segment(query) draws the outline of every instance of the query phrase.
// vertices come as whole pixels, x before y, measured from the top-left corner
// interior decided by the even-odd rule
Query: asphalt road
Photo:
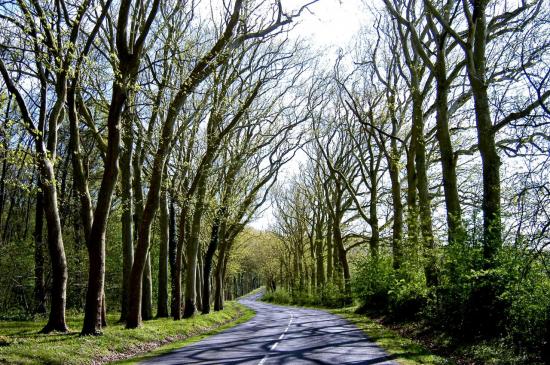
[[[323,311],[279,306],[256,301],[256,296],[239,301],[243,304],[255,310],[257,314],[252,320],[200,341],[159,357],[148,360],[142,364],[248,364],[261,365],[284,364],[362,364],[397,365],[384,351],[366,337],[361,331],[338,316]]]

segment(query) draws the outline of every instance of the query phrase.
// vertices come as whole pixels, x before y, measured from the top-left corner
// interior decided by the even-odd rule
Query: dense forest
[[[458,342],[488,341],[508,350],[522,362],[539,362],[550,357],[550,75],[550,4],[543,0],[518,1],[398,0],[365,1],[358,9],[368,19],[350,44],[343,44],[334,57],[315,49],[299,32],[300,23],[326,1],[233,0],[229,1],[159,0],[0,0],[0,319],[48,318],[41,332],[68,331],[66,311],[84,312],[81,335],[100,335],[107,325],[106,314],[115,311],[129,329],[158,316],[180,320],[224,309],[224,303],[265,284],[265,301],[338,307],[358,304],[361,312],[381,314],[395,321],[418,321]],[[250,226],[260,215],[271,215],[269,227],[259,230]]]

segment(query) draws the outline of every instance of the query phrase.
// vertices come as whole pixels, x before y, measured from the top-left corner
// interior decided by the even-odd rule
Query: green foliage
[[[511,364],[534,363],[548,351],[550,335],[550,279],[543,260],[517,247],[506,246],[499,250],[498,255],[489,265],[484,261],[483,250],[475,244],[446,246],[442,252],[443,258],[438,287],[427,288],[422,268],[412,262],[405,262],[399,270],[392,268],[391,256],[383,255],[377,259],[371,257],[358,260],[352,283],[354,296],[362,304],[362,310],[375,311],[398,321],[414,319],[423,323],[432,330],[439,331],[455,350],[457,355],[477,359],[482,363],[507,363]]]
[[[67,321],[72,333],[68,334],[55,333],[47,335],[38,334],[39,329],[45,325],[45,319],[38,321],[6,321],[0,322],[0,343],[4,338],[7,345],[0,345],[0,363],[19,364],[83,364],[102,363],[119,359],[125,359],[153,349],[164,343],[184,340],[208,332],[221,325],[230,323],[237,324],[236,319],[241,317],[250,318],[250,310],[235,302],[227,302],[226,308],[222,311],[194,317],[183,321],[175,321],[170,318],[157,319],[146,322],[143,327],[132,330],[126,330],[123,323],[115,323],[120,315],[114,312],[108,314],[109,326],[105,328],[103,336],[89,337],[79,337],[77,332],[82,326],[83,315],[68,314]]]
[[[328,284],[316,293],[296,290],[288,292],[288,290],[280,288],[274,291],[267,291],[262,298],[263,301],[269,302],[277,304],[288,305],[313,306],[319,306],[331,308],[336,308],[341,307],[345,304],[346,299],[341,290],[339,290],[334,284]]]
[[[278,304],[291,304],[292,300],[291,296],[289,292],[283,289],[278,289],[274,291],[273,292],[269,291],[266,292],[262,298],[263,301],[270,302]]]
[[[338,286],[331,282],[327,283],[320,291],[318,302],[322,305],[329,308],[337,308],[342,307],[349,301],[346,297],[342,291]]]
[[[363,305],[367,305],[371,308],[376,309],[385,309],[389,304],[390,291],[392,287],[392,283],[396,282],[396,274],[391,265],[391,258],[387,256],[376,258],[369,257],[358,261],[356,267],[356,273],[352,281],[352,287],[354,295],[358,298]]]
[[[409,263],[403,265],[400,269],[395,270],[392,265],[392,258],[388,255],[382,255],[378,257],[369,257],[357,261],[357,271],[352,281],[353,293],[365,309],[381,311],[385,311],[397,318],[408,318],[416,316],[425,305],[428,295],[428,291],[422,271]]]
[[[0,292],[3,293],[0,298],[0,319],[29,319],[32,315],[33,310],[34,266],[32,258],[33,252],[33,247],[31,239],[26,239],[7,242],[0,248]]]

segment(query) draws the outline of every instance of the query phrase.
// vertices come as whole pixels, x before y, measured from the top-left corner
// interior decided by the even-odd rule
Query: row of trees
[[[340,55],[331,72],[318,75],[310,110],[313,127],[305,150],[306,161],[288,186],[277,196],[275,232],[284,248],[276,260],[291,270],[277,274],[275,280],[298,298],[308,292],[327,304],[348,303],[353,293],[366,305],[402,315],[423,313],[458,337],[512,334],[517,344],[534,346],[539,351],[549,337],[550,304],[546,298],[549,287],[547,247],[550,243],[547,205],[550,195],[547,186],[549,177],[548,83],[549,69],[548,4],[538,0],[516,4],[484,1],[385,0],[379,8],[368,8],[375,25],[364,29],[352,51]]]
[[[157,316],[172,316],[176,319],[192,316],[198,308],[208,314],[212,300],[216,310],[222,309],[228,259],[235,239],[264,201],[281,168],[293,155],[302,138],[304,98],[298,91],[306,66],[299,47],[287,37],[292,22],[307,6],[285,12],[280,2],[236,0],[226,4],[186,1],[119,1],[45,2],[33,1],[6,1],[0,4],[0,55],[2,125],[0,129],[0,157],[2,161],[0,200],[1,246],[5,251],[27,245],[33,224],[33,271],[8,280],[34,277],[34,311],[44,312],[49,305],[49,321],[41,332],[68,331],[65,319],[69,259],[79,265],[75,272],[88,271],[74,279],[85,285],[83,335],[100,334],[105,322],[106,249],[120,248],[113,265],[122,268],[121,277],[113,279],[119,284],[121,318],[129,329],[140,326],[142,319],[152,319],[152,252],[157,258]],[[16,300],[26,293],[22,279],[18,285],[3,284]],[[66,252],[67,240],[77,248],[68,259]],[[108,228],[114,223],[121,231],[116,235]]]

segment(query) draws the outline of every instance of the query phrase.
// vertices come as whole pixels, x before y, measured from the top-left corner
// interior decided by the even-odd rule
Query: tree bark
[[[177,251],[176,223],[175,212],[175,206],[173,197],[170,197],[169,216],[169,262],[170,268],[171,290],[171,316],[176,320],[176,313],[179,309],[178,305],[182,303],[176,300],[176,295],[178,295],[176,292],[177,281],[180,280],[179,275],[182,273],[178,273],[176,269]],[[180,289],[179,295],[181,295],[181,291]]]
[[[225,212],[225,210],[222,206],[219,210],[213,222],[211,234],[211,238],[204,258],[203,277],[202,310],[202,314],[206,314],[210,313],[210,305],[211,299],[210,295],[211,281],[211,271],[213,258],[216,251],[218,247],[220,236],[219,232],[220,230],[220,221]]]
[[[485,12],[486,8],[486,1],[475,0],[473,8],[473,47],[466,52],[467,64],[467,72],[473,94],[478,142],[482,163],[483,187],[483,198],[482,207],[483,213],[484,241],[483,252],[487,267],[492,267],[497,253],[502,244],[502,233],[500,199],[500,159],[496,149],[495,136],[493,132],[486,78],[486,52],[487,28]]]
[[[426,154],[424,131],[424,122],[422,106],[423,100],[420,95],[413,95],[413,124],[412,128],[417,130],[415,135],[417,139],[416,144],[415,164],[416,170],[416,181],[418,192],[419,208],[420,228],[422,235],[424,247],[425,265],[425,274],[428,287],[436,286],[438,281],[435,257],[435,243],[433,235],[431,208],[431,200],[429,196],[429,188],[428,184]]]
[[[55,183],[55,175],[52,163],[45,157],[46,151],[40,152],[40,167],[42,175],[44,179],[41,183],[40,187],[44,194],[44,210],[47,226],[48,224],[48,248],[50,256],[52,277],[51,288],[51,304],[48,322],[40,332],[47,333],[54,331],[67,332],[68,328],[65,321],[66,290],[68,275],[67,262],[62,237],[62,230],[57,201],[57,195]]]
[[[168,258],[169,234],[169,212],[166,188],[163,188],[161,195],[159,220],[160,236],[159,259],[158,284],[157,315],[157,317],[169,317],[168,304]]]
[[[184,244],[187,238],[187,234],[188,232],[187,227],[188,223],[187,208],[187,202],[184,202],[182,208],[180,216],[179,229],[179,233],[176,256],[175,265],[175,290],[173,294],[174,302],[174,309],[173,316],[174,320],[178,320],[182,318],[182,280],[181,276],[183,269],[183,258],[185,249]]]
[[[129,117],[123,119],[123,148],[121,156],[121,201],[122,209],[121,222],[122,230],[121,234],[122,238],[122,249],[123,253],[122,262],[123,266],[120,322],[126,321],[129,307],[129,284],[131,268],[133,262],[134,248],[134,228],[133,224],[134,208],[132,185],[133,181],[132,165],[133,155],[133,134],[131,121]]]
[[[34,261],[35,267],[34,271],[35,275],[34,300],[34,311],[37,313],[46,313],[45,298],[44,260],[43,223],[44,219],[43,202],[43,193],[39,190],[36,197],[35,216],[34,243],[35,243],[34,252]],[[37,185],[41,185],[39,181]]]
[[[333,283],[333,250],[332,239],[333,235],[332,224],[332,219],[330,215],[329,215],[327,219],[327,233],[326,237],[327,255],[327,283]]]
[[[188,318],[194,315],[196,310],[196,286],[197,268],[199,241],[199,237],[202,218],[204,211],[204,202],[206,191],[209,168],[207,165],[201,173],[197,186],[197,192],[194,209],[189,240],[187,243],[186,251],[187,265],[184,310],[183,318]]]
[[[118,162],[120,143],[120,118],[127,96],[127,92],[122,86],[119,79],[113,85],[113,92],[107,121],[108,135],[108,146],[104,164],[105,168],[103,174],[94,215],[92,228],[88,239],[89,269],[84,321],[81,335],[101,335],[102,313],[102,306],[104,285],[105,263],[105,241],[106,229],[112,198],[118,175]]]
[[[149,320],[153,319],[152,306],[152,280],[151,259],[151,255],[149,250],[147,253],[142,276],[142,294],[141,299],[142,303],[141,308],[141,318],[144,320]]]
[[[396,139],[391,137],[390,144],[390,154],[386,154],[386,158],[388,162],[391,185],[391,192],[393,211],[392,240],[393,262],[393,268],[397,270],[401,267],[403,256],[402,248],[403,234],[403,204],[401,198],[401,184],[399,174],[399,156]],[[392,117],[392,137],[397,137],[398,124],[397,120],[393,114]],[[395,102],[393,94],[389,100]]]
[[[316,282],[318,291],[322,290],[325,286],[324,260],[323,259],[323,218],[323,214],[319,211],[318,218],[316,223],[315,232],[315,248],[316,270]]]
[[[448,242],[450,245],[457,244],[462,245],[467,237],[462,219],[462,214],[458,189],[456,170],[456,158],[454,154],[450,136],[449,125],[448,96],[450,84],[447,78],[446,51],[445,35],[438,34],[437,43],[438,45],[436,53],[437,58],[434,67],[434,71],[436,82],[436,135],[438,142],[441,157],[442,177],[447,214],[448,236]]]

